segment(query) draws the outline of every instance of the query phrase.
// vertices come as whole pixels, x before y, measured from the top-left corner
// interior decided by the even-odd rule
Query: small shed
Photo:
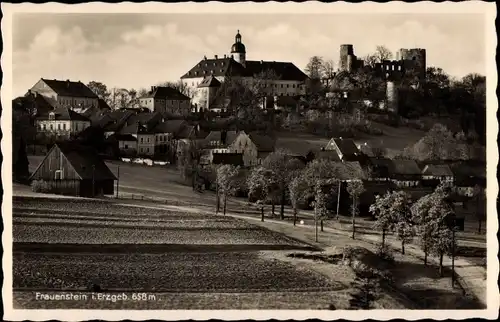
[[[100,195],[110,195],[114,194],[114,181],[117,179],[98,154],[96,150],[91,147],[78,144],[74,142],[65,142],[63,143],[56,143],[49,151],[45,157],[35,170],[30,179],[44,182],[47,192],[53,193],[86,197],[94,197]]]

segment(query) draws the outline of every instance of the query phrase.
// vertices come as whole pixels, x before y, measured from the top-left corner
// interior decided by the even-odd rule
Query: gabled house
[[[150,91],[144,96],[139,99],[139,106],[147,108],[152,112],[167,113],[174,115],[189,115],[191,108],[190,98],[174,88],[170,87],[156,86],[152,86]]]
[[[326,160],[340,162],[341,160],[338,155],[338,153],[334,150],[326,150],[325,148],[321,148],[321,149],[310,150],[306,155],[305,159],[306,158],[307,162],[310,162],[317,159],[324,159]]]
[[[65,136],[75,135],[81,132],[91,125],[90,119],[66,107],[62,107],[48,113],[48,115],[39,117],[37,120],[37,128],[39,132]]]
[[[438,183],[448,182],[449,183],[453,183],[454,179],[453,173],[451,169],[448,165],[444,164],[428,164],[423,167],[422,173],[422,179],[426,181],[435,181]]]
[[[211,131],[202,141],[203,153],[200,161],[205,164],[209,164],[213,162],[213,154],[221,154],[228,153],[232,152],[230,147],[236,138],[238,134],[236,131],[231,131],[222,130],[218,131]]]
[[[77,144],[73,142],[68,143],[57,143],[52,147],[33,173],[30,179],[34,181],[43,182],[48,186],[48,192],[52,193],[88,197],[94,197],[100,195],[110,195],[114,194],[114,181],[118,180],[93,148]]]
[[[361,158],[361,153],[352,139],[346,139],[341,137],[339,138],[332,138],[325,147],[325,150],[330,151],[335,151],[337,154],[340,160],[345,161],[357,161]]]
[[[29,91],[29,92],[38,94],[57,102],[58,107],[67,107],[71,109],[79,108],[98,107],[99,105],[99,98],[93,91],[80,81],[60,80],[53,80],[41,78]]]
[[[38,116],[48,115],[49,112],[54,110],[60,107],[56,100],[50,97],[46,97],[30,90],[24,96],[18,97],[13,100],[13,108],[19,107],[27,111],[30,115],[34,116]]]
[[[252,132],[248,134],[243,131],[240,131],[229,148],[229,152],[241,153],[243,154],[244,166],[252,166],[260,164],[270,153],[274,152],[276,143],[276,139],[266,135],[260,134],[256,132]]]
[[[422,175],[421,170],[418,165],[416,161],[412,160],[391,160],[392,165],[390,169],[390,176],[392,181],[399,187],[415,187],[419,185],[421,181]]]
[[[459,195],[468,196],[473,196],[474,187],[477,185],[483,188],[487,188],[486,169],[486,165],[484,162],[468,161],[464,161],[460,162],[457,162],[451,165],[450,167],[454,175],[454,184]]]

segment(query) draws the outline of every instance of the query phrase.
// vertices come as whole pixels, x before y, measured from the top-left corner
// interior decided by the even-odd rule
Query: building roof
[[[158,99],[179,100],[190,100],[190,98],[183,94],[178,90],[174,88],[170,87],[158,86],[152,86],[151,90],[144,96],[140,98],[154,98]]]
[[[218,142],[218,146],[222,145],[223,146],[227,146],[233,143],[238,135],[239,134],[235,131],[211,131],[205,138],[206,143],[209,144],[214,141]]]
[[[280,80],[287,80],[304,81],[308,79],[308,76],[292,63],[290,62],[261,61],[246,61],[245,65],[247,76],[255,76],[261,73],[265,73],[267,71],[273,71],[278,76]]]
[[[265,152],[272,152],[275,150],[276,140],[273,138],[269,136],[260,134],[255,132],[252,132],[248,134],[248,135],[250,139],[255,145],[257,147],[257,151],[260,153]]]
[[[298,68],[292,62],[256,61],[246,61],[244,66],[237,62],[232,57],[224,57],[226,58],[204,59],[202,60],[189,71],[180,78],[185,79],[212,76],[220,76],[224,77],[228,76],[239,77],[253,77],[267,71],[273,71],[282,80],[287,80],[304,81],[308,78],[307,75]]]
[[[229,164],[237,166],[242,166],[244,165],[243,158],[243,154],[241,153],[213,153],[213,157],[212,162],[214,164]]]
[[[202,82],[201,81],[197,88],[210,87],[219,87],[221,86],[221,82],[211,75],[204,78]]]
[[[324,159],[334,161],[341,161],[336,151],[319,149],[320,150],[310,150],[308,154],[310,160],[315,159]]]
[[[453,176],[453,173],[449,166],[445,164],[439,164],[441,165],[435,164],[431,164],[425,166],[422,172],[423,175],[437,176],[441,177],[446,176]]]
[[[98,101],[98,108],[102,110],[111,110],[111,108],[104,99],[99,98]]]
[[[13,100],[13,108],[17,107],[25,109],[36,109],[37,113],[43,113],[48,111],[53,110],[59,107],[57,101],[50,97],[46,97],[35,92],[29,91],[24,96],[18,97]]]
[[[45,120],[49,119],[49,115],[53,112],[56,120],[78,121],[85,121],[90,122],[90,119],[81,114],[78,113],[74,111],[67,107],[56,108],[54,111],[52,111],[47,115],[42,116],[40,119],[44,119]]]
[[[72,81],[68,80],[64,81],[58,80],[53,80],[41,78],[43,79],[40,79],[59,95],[63,96],[93,98],[97,99],[98,97],[93,91],[84,84],[79,81],[77,82]]]
[[[137,138],[131,134],[115,134],[114,137],[116,140],[121,141],[137,141]]]
[[[168,133],[177,134],[181,132],[182,130],[187,124],[184,120],[167,120],[163,122],[159,122],[152,130],[156,133]]]
[[[116,180],[116,177],[107,166],[94,148],[82,145],[75,142],[66,142],[62,143],[56,143],[47,154],[46,156],[34,172],[32,178],[45,161],[53,149],[59,149],[66,158],[81,180],[90,179],[94,178],[96,180]]]
[[[353,156],[359,154],[360,152],[356,145],[352,139],[337,138],[333,138],[329,143],[333,140],[334,144],[338,147],[343,156]]]
[[[391,174],[408,175],[421,175],[421,170],[418,165],[416,161],[412,160],[391,160],[392,165],[393,166],[389,169]]]

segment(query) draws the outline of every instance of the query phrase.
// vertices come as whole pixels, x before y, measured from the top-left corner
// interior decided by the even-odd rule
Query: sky
[[[304,71],[309,58],[315,55],[338,62],[340,44],[353,44],[356,56],[361,57],[374,52],[377,45],[384,45],[395,53],[400,48],[425,48],[427,52],[427,65],[441,68],[450,75],[460,77],[472,72],[486,74],[485,41],[485,17],[479,14],[208,14],[177,13],[173,14],[129,13],[100,14],[92,13],[57,14],[51,13],[16,13],[13,18],[13,95],[22,95],[41,78],[81,81],[87,83],[92,80],[102,82],[110,88],[115,87],[131,89],[147,88],[162,81],[175,81],[206,56],[229,54],[236,33],[239,29],[247,52],[247,60],[289,61]]]

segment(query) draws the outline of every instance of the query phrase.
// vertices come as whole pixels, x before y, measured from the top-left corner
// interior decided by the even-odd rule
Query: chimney
[[[204,57],[204,60],[207,60],[206,54]]]
[[[224,58],[226,58],[226,54],[224,54]]]
[[[263,60],[261,60],[260,63],[263,64]]]
[[[66,79],[67,86],[69,89],[70,82],[69,78],[67,81]]]
[[[214,55],[215,59],[218,59],[218,55]]]

